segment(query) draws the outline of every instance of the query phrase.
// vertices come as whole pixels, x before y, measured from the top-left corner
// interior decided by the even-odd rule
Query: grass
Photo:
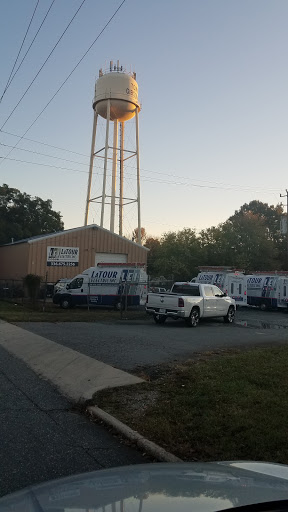
[[[228,353],[220,355],[208,355],[198,360],[175,366],[154,381],[123,388],[103,390],[94,396],[94,403],[111,413],[140,433],[185,460],[201,460],[206,461],[243,459],[271,461],[288,464],[288,442],[287,429],[288,407],[288,346],[273,348],[256,349],[242,353]]]
[[[48,301],[45,306],[45,311],[43,311],[43,303],[39,302],[33,307],[31,303],[23,303],[20,301],[9,301],[0,300],[0,319],[13,323],[18,322],[103,322],[114,322],[121,321],[120,312],[112,309],[92,308],[88,312],[87,308],[76,308],[64,310]],[[143,310],[129,310],[123,313],[123,320],[145,321],[148,317]]]

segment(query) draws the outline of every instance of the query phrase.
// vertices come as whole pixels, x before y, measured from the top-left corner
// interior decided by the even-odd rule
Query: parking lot
[[[137,373],[140,368],[180,360],[184,360],[198,353],[231,348],[244,348],[281,343],[286,343],[288,339],[288,312],[284,311],[271,311],[263,312],[255,308],[242,308],[237,311],[235,325],[224,324],[222,319],[211,319],[203,320],[196,329],[187,327],[182,320],[176,321],[170,319],[163,325],[156,325],[152,318],[147,321],[143,311],[143,321],[120,321],[112,324],[96,322],[88,323],[84,322],[36,323],[28,322],[16,324],[27,330],[41,335],[56,342],[111,365],[124,370]]]

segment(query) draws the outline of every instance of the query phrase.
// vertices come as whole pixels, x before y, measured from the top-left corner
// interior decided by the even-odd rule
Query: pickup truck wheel
[[[164,315],[160,315],[154,314],[153,316],[154,322],[158,324],[162,324],[166,321],[167,317]]]
[[[198,324],[200,319],[199,309],[197,308],[193,308],[191,312],[189,317],[185,319],[187,326],[192,327],[197,327]]]
[[[63,298],[60,303],[61,308],[65,309],[69,309],[71,307],[71,303],[69,299],[67,298]]]
[[[235,308],[232,306],[229,307],[226,317],[225,315],[224,318],[224,322],[227,323],[233,323],[235,319]]]

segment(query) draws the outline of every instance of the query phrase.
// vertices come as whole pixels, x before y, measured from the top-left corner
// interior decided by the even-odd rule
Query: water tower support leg
[[[139,144],[139,122],[138,113],[138,109],[136,106],[136,117],[135,115],[136,123],[136,146],[137,168],[137,192],[138,214],[138,242],[141,246],[141,213],[140,192],[140,165]]]
[[[102,195],[101,216],[101,220],[100,224],[103,228],[104,220],[105,201],[106,197],[106,183],[107,169],[108,151],[109,145],[108,147],[109,141],[109,133],[110,111],[110,99],[108,99],[107,102],[107,110],[106,129],[106,133],[105,150],[104,163],[103,184]]]
[[[119,235],[122,236],[123,234],[123,204],[124,172],[124,122],[121,122],[120,125],[120,190],[119,211]]]
[[[84,225],[86,226],[88,222],[88,218],[90,202],[91,187],[93,170],[94,156],[95,148],[96,132],[98,115],[97,114],[95,110],[94,112],[93,129],[92,133],[91,150],[90,159],[89,172],[87,190],[86,208],[85,212]]]
[[[117,148],[118,140],[118,121],[117,118],[114,122],[114,126],[113,147],[113,156],[112,179],[111,202],[110,230],[113,234],[115,230],[115,210],[116,188],[117,166],[117,156],[118,146]]]

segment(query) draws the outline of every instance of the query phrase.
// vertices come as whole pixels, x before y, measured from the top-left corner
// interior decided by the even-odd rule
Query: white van
[[[65,289],[61,290],[53,296],[53,302],[60,305],[65,309],[79,305],[91,305],[112,306],[118,309],[127,303],[127,306],[137,306],[145,303],[147,294],[147,275],[145,269],[145,265],[130,263],[120,264],[122,263],[98,263],[97,267],[91,267],[80,274],[74,277]]]
[[[217,286],[225,293],[235,300],[237,306],[247,306],[247,281],[243,271],[231,269],[228,267],[211,267],[199,267],[200,272],[192,281],[202,284],[211,284]]]
[[[247,276],[247,296],[248,304],[254,306],[258,306],[261,310],[265,310],[269,308],[287,308],[288,304],[288,272],[278,272],[264,273],[258,272]]]
[[[71,281],[71,279],[66,278],[62,278],[57,281],[54,286],[53,294],[55,294],[67,288],[67,286]]]

